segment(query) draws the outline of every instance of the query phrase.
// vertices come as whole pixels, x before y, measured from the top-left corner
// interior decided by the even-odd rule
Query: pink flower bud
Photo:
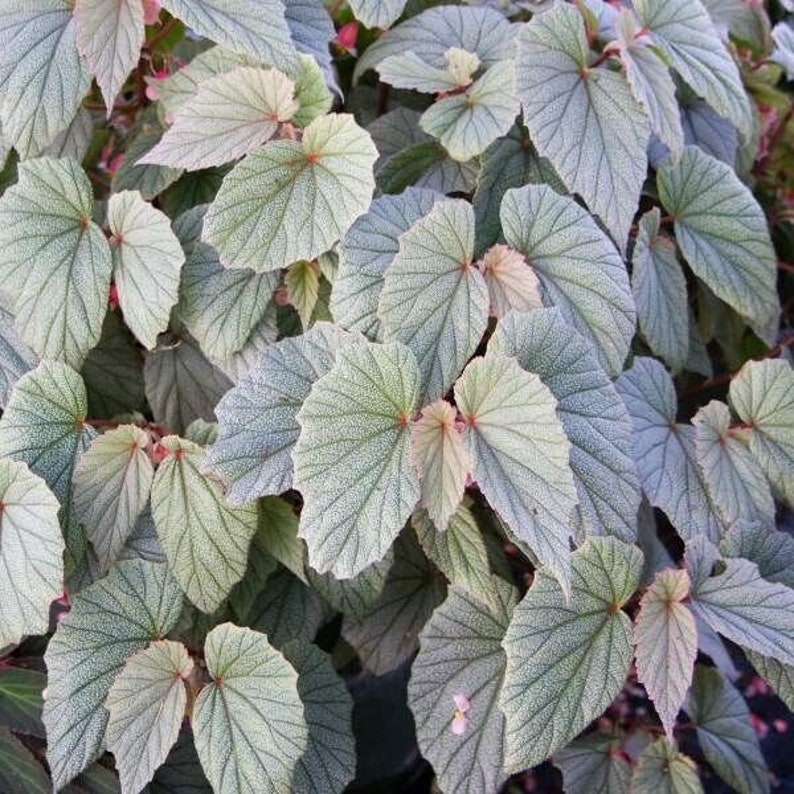
[[[341,26],[338,31],[335,41],[336,44],[346,51],[353,51],[356,44],[358,33],[358,22],[352,21]]]
[[[145,25],[153,25],[158,23],[161,6],[159,0],[143,0],[144,22]]]

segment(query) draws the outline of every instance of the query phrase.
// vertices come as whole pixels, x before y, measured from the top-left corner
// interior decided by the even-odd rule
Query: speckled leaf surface
[[[204,612],[214,611],[245,573],[249,545],[257,527],[257,512],[255,504],[232,508],[227,504],[219,484],[200,473],[204,463],[204,450],[197,445],[174,436],[168,436],[159,443],[168,455],[159,466],[152,485],[152,515],[171,570],[189,599]]]
[[[691,758],[679,752],[676,745],[664,736],[647,746],[639,756],[631,781],[631,791],[637,794],[703,794],[703,789],[698,774],[697,766]]]
[[[114,755],[123,791],[135,794],[143,789],[166,759],[179,734],[187,700],[187,693],[184,681],[193,670],[193,662],[182,644],[167,640],[160,640],[137,652],[129,658],[110,688],[105,706],[109,714],[106,736],[108,748]]]
[[[488,287],[490,302],[490,315],[498,318],[503,316],[512,309],[521,312],[528,312],[543,307],[540,291],[540,283],[534,271],[521,253],[503,244],[496,244],[488,249],[478,264]]]
[[[378,315],[381,320],[385,339],[395,339],[407,345],[416,357],[421,377],[421,402],[426,403],[441,397],[451,386],[467,361],[475,351],[487,326],[488,308],[488,292],[482,275],[473,264],[474,240],[474,213],[471,205],[462,200],[450,199],[436,202],[431,210],[400,236],[398,253],[386,271],[378,306]]]
[[[406,0],[352,0],[350,5],[356,18],[365,26],[371,28],[388,28],[399,18],[406,4]]]
[[[135,560],[120,563],[104,578],[89,586],[73,598],[71,610],[60,623],[45,655],[49,679],[43,719],[47,730],[48,748],[47,757],[56,787],[62,787],[88,766],[104,749],[108,713],[104,707],[106,696],[115,677],[122,669],[127,658],[154,640],[163,638],[176,623],[182,606],[182,596],[178,586],[164,565]]]
[[[232,504],[241,504],[258,496],[281,494],[292,487],[293,477],[292,452],[300,431],[296,415],[317,379],[328,373],[333,365],[338,349],[346,343],[354,343],[356,338],[348,335],[329,324],[319,323],[304,335],[283,340],[267,348],[256,363],[218,405],[219,438],[208,450],[206,466],[228,484],[227,496]]]
[[[150,438],[144,431],[133,425],[121,425],[96,438],[81,459],[74,473],[74,504],[76,517],[84,525],[86,533],[96,552],[102,568],[106,570],[119,557],[138,518],[148,501],[154,470],[146,451]]]
[[[642,487],[652,505],[664,511],[677,531],[685,540],[702,534],[715,541],[720,537],[721,525],[707,492],[705,482],[695,460],[695,430],[690,426],[676,423],[677,400],[672,380],[661,363],[649,358],[637,357],[634,361],[634,365],[619,377],[615,385],[625,404],[631,417],[634,430],[633,454]]]
[[[571,445],[570,463],[581,505],[594,534],[612,534],[629,543],[636,538],[636,517],[640,499],[640,488],[632,453],[632,426],[627,410],[599,362],[592,346],[571,327],[557,308],[524,314],[510,313],[499,322],[490,342],[490,350],[516,356],[523,369],[537,374],[557,399],[557,413]]]
[[[170,312],[177,300],[180,272],[185,258],[178,239],[171,230],[168,217],[145,201],[137,191],[123,191],[110,196],[107,211],[108,226],[112,235],[111,242],[114,281],[126,323],[145,347],[151,349],[155,347],[157,335],[168,327]]]
[[[62,593],[64,572],[63,559],[64,543],[58,518],[59,503],[42,479],[30,471],[25,463],[3,458],[0,463],[0,565],[4,572],[0,580],[0,646],[18,643],[24,635],[43,634],[48,630],[50,603]]]
[[[64,361],[74,367],[80,366],[89,350],[99,342],[103,319],[107,310],[107,298],[111,274],[111,253],[105,237],[91,219],[93,211],[93,194],[89,180],[76,161],[68,159],[39,158],[19,165],[19,181],[5,192],[0,200],[0,273],[4,289],[12,297],[16,328],[22,339],[40,356]]]
[[[561,770],[566,794],[626,794],[630,791],[631,767],[627,760],[619,753],[620,741],[604,734],[594,733],[575,740],[554,755],[554,765]]]
[[[522,370],[515,359],[498,353],[472,360],[455,386],[455,400],[465,422],[464,441],[472,463],[472,475],[489,502],[521,540],[525,541],[542,562],[550,567],[568,594],[570,586],[570,553],[571,517],[578,501],[569,462],[570,444],[555,413],[557,401],[538,376]]]
[[[672,738],[677,715],[684,701],[692,679],[692,673],[697,650],[697,634],[694,616],[684,602],[688,596],[690,587],[689,576],[685,570],[669,569],[659,572],[641,600],[635,626],[636,660],[638,679],[644,685],[668,736]]]
[[[776,261],[764,213],[749,190],[728,165],[715,159],[696,147],[687,146],[677,162],[666,161],[658,170],[657,183],[663,207],[674,217],[676,239],[687,262],[695,273],[719,297],[748,319],[762,337],[768,340],[773,338],[777,326],[780,310],[776,287]],[[740,226],[742,235],[737,238],[736,231]]]
[[[508,770],[519,770],[539,763],[560,749],[603,712],[622,688],[632,659],[631,622],[621,608],[635,591],[642,566],[642,555],[639,550],[613,538],[591,538],[571,556],[571,596],[568,602],[558,582],[543,570],[539,571],[530,590],[516,608],[503,643],[507,656],[507,666],[500,704],[506,718],[506,744],[505,765]]]
[[[420,634],[420,651],[413,663],[408,690],[408,701],[417,726],[417,736],[421,753],[431,764],[443,790],[474,794],[497,790],[507,776],[501,763],[504,748],[505,720],[497,702],[507,664],[502,642],[517,600],[517,591],[507,583],[494,578],[489,583],[495,594],[491,609],[462,589],[453,587],[442,605],[437,609]],[[457,707],[456,696],[465,698],[464,726],[460,735],[452,729]]]
[[[264,634],[225,623],[215,628],[208,634],[205,644],[205,657],[212,682],[203,688],[195,704],[193,721],[196,749],[203,768],[214,790],[220,794],[256,794],[289,790],[295,766],[307,748],[308,731],[298,688],[298,674],[279,652],[272,648]]]
[[[356,220],[341,240],[339,247],[339,264],[331,295],[330,309],[335,321],[345,328],[359,331],[378,342],[382,336],[381,324],[377,314],[378,302],[383,285],[383,276],[399,249],[399,237],[430,210],[440,195],[432,191],[409,186],[404,192],[395,196],[380,196],[372,202],[367,212]]]
[[[272,142],[243,160],[226,177],[205,218],[203,240],[216,248],[225,267],[277,270],[299,259],[312,259],[329,249],[345,233],[356,217],[367,210],[374,188],[373,166],[378,153],[370,137],[347,113],[316,118],[305,130],[301,142],[284,140]]]
[[[418,476],[409,459],[410,420],[416,408],[419,390],[419,371],[412,352],[398,341],[379,345],[367,342],[342,348],[332,369],[315,383],[297,416],[301,429],[293,454],[295,469],[294,485],[304,496],[299,533],[307,542],[310,565],[319,572],[331,571],[336,577],[349,578],[383,557],[419,500],[420,493]]]
[[[588,214],[572,198],[560,196],[551,187],[544,185],[530,185],[506,191],[499,214],[507,243],[523,254],[541,281],[544,304],[558,307],[564,316],[583,336],[594,344],[599,361],[608,374],[615,376],[621,372],[635,329],[636,312],[625,265],[614,245]]]
[[[753,651],[746,651],[748,659],[755,669],[768,683],[789,709],[794,710],[794,666],[784,664],[770,657],[764,656]]]
[[[794,589],[794,536],[785,531],[779,531],[772,528],[771,524],[758,522],[739,521],[722,535],[719,546],[721,552],[730,557],[741,557],[756,564],[762,577],[768,581],[782,583]]]
[[[6,145],[15,147],[23,158],[37,156],[63,130],[67,128],[90,84],[90,73],[78,54],[72,3],[67,0],[47,0],[21,5],[14,0],[7,0],[0,7],[0,41],[13,42],[13,46],[4,46],[0,55],[0,120]]]
[[[21,376],[37,365],[38,359],[36,355],[20,338],[13,324],[14,320],[13,314],[10,308],[10,301],[0,295],[0,408],[5,407],[15,384]]]
[[[516,90],[523,105],[525,121],[540,155],[548,158],[569,190],[580,194],[594,214],[599,215],[622,251],[625,247],[647,168],[646,148],[650,133],[647,117],[632,95],[625,75],[605,68],[589,68],[589,52],[584,20],[577,8],[567,4],[559,4],[547,13],[537,15],[522,28],[518,36]]]

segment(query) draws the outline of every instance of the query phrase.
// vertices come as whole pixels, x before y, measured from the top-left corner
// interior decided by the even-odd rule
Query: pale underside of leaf
[[[520,253],[503,244],[496,244],[486,251],[482,260],[478,263],[487,285],[490,299],[490,315],[500,318],[512,309],[521,312],[528,312],[543,307],[540,291],[540,283],[534,272]]]

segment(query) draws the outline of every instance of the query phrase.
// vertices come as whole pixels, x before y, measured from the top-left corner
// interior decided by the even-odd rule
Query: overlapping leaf
[[[637,764],[631,779],[631,791],[637,794],[703,794],[703,790],[698,774],[697,766],[692,759],[678,751],[676,744],[665,737],[660,737],[645,748],[637,760]]]
[[[439,398],[449,389],[479,343],[487,326],[488,308],[488,292],[482,275],[473,264],[474,238],[474,214],[470,204],[462,200],[450,199],[436,202],[430,211],[411,226],[399,239],[399,251],[386,271],[378,308],[385,338],[398,340],[408,346],[416,357],[421,376],[421,395],[423,403]]]
[[[184,715],[187,697],[184,681],[193,669],[193,663],[184,646],[177,642],[162,640],[153,643],[131,656],[109,690],[106,705],[109,715],[107,730],[107,748],[114,754],[123,790],[135,794],[145,787],[165,760],[177,739]]]
[[[676,424],[677,401],[671,378],[660,363],[650,358],[636,358],[633,366],[618,378],[615,385],[630,414],[634,429],[634,458],[642,487],[652,505],[664,511],[674,526],[685,540],[703,534],[715,541],[719,538],[721,525],[706,489],[706,485],[695,460],[695,430],[688,425]]]
[[[500,321],[490,343],[490,350],[516,356],[521,366],[529,372],[537,373],[558,400],[557,413],[571,445],[570,463],[582,508],[595,534],[612,534],[627,542],[636,538],[636,517],[639,504],[639,484],[632,454],[632,429],[628,413],[614,387],[598,363],[593,348],[568,325],[557,308],[524,314],[510,313]]]
[[[507,775],[502,764],[506,720],[498,705],[498,696],[504,676],[506,660],[502,642],[517,600],[517,591],[507,583],[493,578],[489,586],[495,591],[494,608],[490,609],[466,591],[455,587],[425,626],[420,636],[420,652],[413,663],[408,692],[408,701],[417,725],[417,736],[421,753],[433,766],[439,785],[446,791],[479,793],[498,790]],[[465,698],[464,726],[460,734],[451,729],[460,697]]]
[[[216,248],[225,267],[276,270],[300,259],[312,259],[329,249],[345,233],[356,217],[366,211],[374,189],[372,169],[377,153],[369,135],[347,113],[317,117],[306,129],[300,143],[287,140],[272,142],[239,163],[226,177],[205,218],[203,239]]]
[[[490,314],[498,318],[503,316],[512,309],[521,312],[526,312],[542,308],[542,300],[540,294],[540,283],[532,268],[528,265],[522,254],[505,245],[497,244],[487,250],[479,264],[488,288],[490,303]]]
[[[406,0],[353,0],[350,4],[356,18],[369,28],[388,28],[396,21],[401,14],[406,4]]]
[[[577,8],[567,4],[559,4],[547,13],[537,15],[519,32],[516,89],[524,108],[524,117],[532,139],[541,156],[547,157],[569,189],[580,194],[592,212],[600,216],[622,251],[625,247],[647,168],[646,148],[649,137],[648,119],[632,95],[625,76],[605,68],[589,68],[589,51],[584,20]]]
[[[0,462],[0,565],[4,572],[0,582],[0,647],[19,642],[24,635],[45,633],[49,625],[49,606],[63,592],[63,559],[64,543],[58,519],[59,503],[43,480],[29,470],[26,464],[3,458]]]
[[[100,229],[92,222],[93,196],[89,181],[77,162],[70,159],[39,158],[19,165],[19,181],[7,190],[0,199],[0,276],[14,303],[15,325],[22,339],[40,356],[64,361],[74,367],[79,367],[89,350],[98,343],[106,310],[111,271],[110,249]]]
[[[594,733],[575,740],[554,755],[554,764],[561,770],[566,794],[629,794],[631,779],[631,767],[625,757],[619,752],[621,740],[599,733]]]
[[[67,0],[50,0],[22,5],[11,0],[0,7],[0,38],[5,44],[0,55],[0,121],[5,144],[15,147],[22,158],[37,156],[63,130],[67,128],[90,84],[90,73],[78,54],[72,3]]]
[[[51,784],[43,768],[29,749],[6,728],[0,728],[0,786],[7,791],[23,791],[27,794],[48,794],[52,788]]]
[[[299,533],[307,542],[310,565],[320,572],[330,571],[339,578],[349,578],[383,557],[420,498],[418,477],[409,459],[410,419],[415,411],[419,390],[419,371],[412,352],[398,341],[380,345],[365,343],[342,348],[332,369],[315,383],[297,416],[301,429],[293,454],[295,469],[294,485],[304,496]]]
[[[739,521],[721,538],[719,547],[721,552],[730,557],[742,557],[756,564],[762,577],[768,581],[782,583],[794,589],[794,537],[786,531],[778,531],[772,528],[771,524],[757,522]]]
[[[399,250],[398,238],[430,210],[440,196],[432,191],[410,187],[397,196],[380,196],[372,202],[367,212],[355,221],[342,239],[339,246],[339,264],[331,295],[330,310],[336,322],[350,330],[357,330],[378,341],[382,334],[380,321],[377,316],[378,302],[383,284],[383,276]]]
[[[202,689],[195,704],[193,722],[196,747],[200,761],[214,790],[220,794],[257,794],[263,790],[272,791],[289,790],[295,766],[307,747],[308,731],[298,690],[298,675],[280,653],[272,648],[264,634],[225,623],[215,628],[208,634],[205,645],[205,657],[212,682]]]
[[[113,264],[113,276],[125,321],[141,343],[149,349],[155,348],[157,335],[167,328],[171,309],[177,301],[180,272],[185,257],[178,240],[171,230],[168,217],[144,201],[139,193],[132,191],[123,191],[110,196],[107,212],[108,225],[112,234],[111,245]]]
[[[84,526],[103,569],[107,569],[119,556],[140,514],[147,503],[154,474],[152,463],[146,453],[149,437],[144,431],[132,425],[122,425],[96,438],[79,463],[74,475],[74,497],[75,515]]]
[[[506,742],[505,765],[508,770],[518,770],[540,763],[571,740],[605,709],[621,689],[632,659],[631,621],[620,609],[634,592],[642,566],[642,556],[639,550],[610,537],[590,539],[571,556],[571,596],[567,601],[558,582],[542,569],[536,575],[532,587],[516,608],[503,643],[507,656],[507,667],[500,703],[506,718]]]
[[[292,452],[300,431],[296,415],[316,380],[331,370],[339,347],[356,339],[327,324],[317,324],[302,336],[285,339],[266,349],[257,363],[218,404],[219,440],[208,449],[207,466],[228,483],[228,498],[232,504],[241,504],[258,496],[281,493],[292,487],[293,473]]]
[[[49,678],[47,699],[44,706],[44,722],[47,729],[48,750],[47,756],[55,786],[62,787],[90,764],[103,751],[108,714],[104,705],[109,688],[128,657],[146,646],[150,641],[164,637],[176,623],[182,607],[182,597],[178,586],[164,565],[137,560],[122,562],[112,568],[108,575],[73,597],[71,610],[60,623],[45,655]]]
[[[694,272],[719,297],[748,319],[764,338],[771,339],[777,328],[779,306],[776,288],[776,260],[764,214],[747,187],[743,185],[729,166],[712,158],[697,147],[687,146],[677,162],[666,161],[658,170],[657,180],[660,197],[665,208],[675,219],[675,235],[683,255]],[[736,228],[742,228],[742,234],[737,237]]]
[[[152,487],[152,513],[159,537],[175,577],[191,601],[203,611],[210,612],[216,609],[232,588],[244,576],[250,541],[257,529],[257,512],[255,504],[233,508],[227,505],[219,484],[201,474],[204,455],[202,447],[174,436],[168,436],[159,443],[168,455],[158,468]]]
[[[578,500],[569,463],[570,445],[555,413],[557,402],[540,378],[521,369],[515,359],[496,353],[472,361],[455,385],[455,400],[466,424],[463,437],[472,463],[473,476],[492,507],[498,512],[518,537],[527,543],[543,564],[549,566],[567,594],[570,587],[570,551],[571,519]]]
[[[674,371],[680,371],[687,362],[689,350],[689,331],[686,282],[684,274],[677,260],[675,246],[672,240],[659,232],[661,214],[656,207],[641,217],[632,256],[633,269],[631,283],[640,329],[652,351],[665,360]]]
[[[689,578],[686,570],[668,569],[660,572],[642,598],[635,626],[636,660],[638,677],[652,700],[668,736],[672,738],[676,718],[688,691],[697,650],[697,636],[694,616],[683,602],[689,594]]]
[[[499,214],[506,241],[526,257],[541,282],[544,304],[558,307],[564,316],[583,336],[594,344],[601,365],[613,377],[621,371],[635,329],[635,307],[625,266],[617,250],[588,214],[570,198],[558,195],[551,187],[544,185],[530,185],[506,191]]]
[[[13,325],[14,318],[10,308],[10,303],[0,294],[0,408],[5,406],[10,396],[13,386],[20,377],[34,367],[39,362],[36,356],[20,338]]]
[[[731,382],[729,396],[731,404],[742,420],[751,426],[749,446],[751,452],[779,493],[783,495],[790,504],[794,504],[794,479],[790,475],[794,457],[794,373],[789,362],[782,360],[768,360],[760,362],[748,362]]]
[[[43,701],[42,693],[46,685],[46,675],[36,670],[17,667],[6,667],[0,670],[0,719],[3,725],[17,733],[45,738],[45,734],[41,716]]]
[[[784,664],[770,657],[766,657],[752,651],[747,651],[748,660],[758,672],[768,683],[789,709],[794,710],[794,666]]]
[[[373,609],[385,586],[389,572],[394,564],[393,546],[382,559],[366,568],[354,577],[347,579],[337,579],[329,573],[319,575],[309,568],[309,577],[312,585],[334,609],[344,614],[349,614],[357,618],[366,617]]]
[[[294,83],[280,71],[250,66],[240,66],[199,83],[197,91],[175,111],[173,124],[155,147],[147,152],[138,162],[195,170],[222,164],[239,158],[253,151],[274,135],[280,122],[290,120],[298,109]]]

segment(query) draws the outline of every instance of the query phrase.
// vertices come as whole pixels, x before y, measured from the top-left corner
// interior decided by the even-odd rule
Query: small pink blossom
[[[158,23],[161,6],[159,0],[143,0],[144,22],[145,25],[153,25]]]
[[[463,735],[468,725],[468,720],[466,714],[470,708],[470,702],[466,696],[460,693],[455,693],[453,697],[455,708],[453,720],[451,726],[451,731],[454,735],[459,736]]]

